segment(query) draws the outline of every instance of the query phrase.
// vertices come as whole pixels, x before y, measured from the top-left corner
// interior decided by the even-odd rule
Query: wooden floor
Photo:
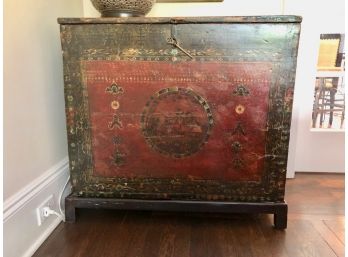
[[[60,224],[57,228],[36,253],[34,257],[175,257],[292,257],[344,257],[344,175],[326,174],[297,174],[295,179],[287,181],[286,199],[289,205],[289,212],[288,229],[284,231],[279,231],[272,228],[272,215],[221,215],[166,213],[110,211],[100,210],[80,210],[76,224]]]

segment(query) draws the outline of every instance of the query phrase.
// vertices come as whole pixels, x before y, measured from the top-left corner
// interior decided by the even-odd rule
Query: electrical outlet
[[[48,207],[52,209],[53,209],[54,205],[54,200],[53,195],[50,195],[47,199],[40,204],[36,209],[37,219],[38,226],[41,226],[43,223],[48,217],[45,217],[43,211],[44,207]]]

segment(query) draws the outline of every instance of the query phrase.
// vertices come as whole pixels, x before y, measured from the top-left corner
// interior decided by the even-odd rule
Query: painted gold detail
[[[233,95],[238,96],[248,96],[250,93],[249,89],[245,86],[245,85],[241,84],[239,85],[234,89],[233,94]]]
[[[111,102],[111,108],[115,110],[119,109],[120,105],[118,101],[115,100]]]
[[[246,134],[241,122],[239,121],[238,121],[232,133],[232,135],[241,135],[245,136]]]
[[[236,141],[232,143],[231,146],[233,152],[235,153],[239,153],[242,149],[242,144],[238,141]]]
[[[244,113],[245,109],[245,107],[244,106],[239,104],[240,105],[236,106],[235,110],[238,115],[239,113],[239,115]]]
[[[113,164],[119,167],[120,166],[122,166],[125,162],[125,154],[120,151],[119,146],[122,142],[122,138],[118,136],[114,136],[116,137],[113,137],[113,142],[115,146],[115,148],[114,153],[112,158],[113,160]]]
[[[112,94],[113,95],[123,94],[124,93],[124,89],[120,86],[114,83],[113,84],[105,89],[105,92],[108,93]]]
[[[244,163],[242,159],[241,158],[237,158],[233,160],[233,167],[237,169],[241,169],[244,165]]]
[[[114,154],[113,159],[113,163],[117,166],[122,166],[125,162],[125,154],[121,153],[118,148],[116,148]]]
[[[119,136],[114,136],[113,139],[113,143],[115,144],[119,144],[123,143],[123,139]]]
[[[117,114],[116,113],[113,117],[113,120],[112,121],[108,123],[108,128],[112,130],[112,129],[116,128],[115,127],[119,129],[123,128],[123,126],[122,122]]]

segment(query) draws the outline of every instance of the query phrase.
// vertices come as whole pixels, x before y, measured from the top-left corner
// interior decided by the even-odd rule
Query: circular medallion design
[[[146,104],[141,117],[141,124],[142,132],[149,146],[156,151],[162,154],[175,158],[181,158],[189,156],[199,151],[207,141],[214,123],[211,110],[206,100],[191,89],[174,87],[163,89],[155,93]]]

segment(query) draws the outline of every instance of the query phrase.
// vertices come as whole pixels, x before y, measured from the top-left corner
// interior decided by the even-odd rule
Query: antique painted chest
[[[70,167],[73,192],[66,200],[67,221],[75,221],[75,208],[90,207],[129,209],[241,212],[258,212],[275,213],[275,227],[285,228],[287,208],[284,198],[286,170],[296,63],[301,18],[296,16],[262,16],[256,17],[144,18],[101,18],[93,19],[65,18],[59,19],[64,63],[64,82]]]

